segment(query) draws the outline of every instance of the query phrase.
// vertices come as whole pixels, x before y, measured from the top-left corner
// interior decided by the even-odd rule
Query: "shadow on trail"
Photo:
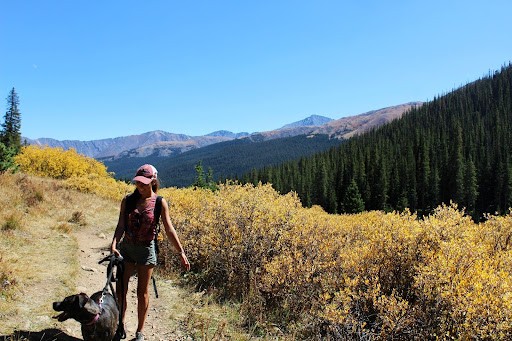
[[[55,341],[82,341],[82,339],[71,336],[62,331],[58,329],[45,329],[39,332],[31,331],[16,331],[10,335],[0,335],[0,341]]]

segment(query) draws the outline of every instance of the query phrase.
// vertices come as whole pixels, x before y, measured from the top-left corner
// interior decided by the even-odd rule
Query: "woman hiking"
[[[118,300],[122,305],[123,326],[125,317],[129,279],[135,272],[137,276],[137,301],[138,323],[135,340],[140,341],[144,340],[143,328],[147,315],[149,304],[149,286],[153,271],[157,261],[156,256],[155,238],[157,229],[157,220],[161,218],[167,238],[171,241],[181,258],[181,262],[186,271],[190,270],[190,265],[177,234],[171,222],[167,202],[162,198],[162,207],[160,217],[154,217],[154,211],[159,185],[156,168],[146,163],[138,169],[133,180],[137,189],[132,193],[126,196],[122,201],[117,225],[111,245],[111,252],[117,256],[121,255],[124,259],[125,269],[122,283],[124,290],[118,290]]]

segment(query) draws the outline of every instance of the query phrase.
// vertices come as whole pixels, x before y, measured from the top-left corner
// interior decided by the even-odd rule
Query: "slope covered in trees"
[[[511,158],[512,136],[512,64],[498,71],[437,98],[411,111],[400,119],[355,138],[340,146],[313,156],[275,166],[252,171],[243,176],[243,182],[270,182],[280,192],[296,191],[305,205],[319,204],[330,212],[351,212],[358,206],[367,210],[402,210],[407,208],[426,214],[441,203],[455,202],[475,216],[479,216],[483,213],[505,213],[512,204],[512,162]],[[360,197],[364,205],[353,205]]]
[[[201,162],[205,170],[212,169],[215,180],[243,174],[254,168],[258,168],[267,165],[275,165],[304,156],[309,156],[341,144],[343,140],[332,138],[326,135],[315,135],[311,137],[304,135],[256,142],[249,139],[238,139],[214,144],[169,157],[159,157],[154,155],[144,158],[145,162],[153,164],[158,170],[163,186],[170,187],[170,186],[185,187],[193,184],[196,175],[195,166]],[[139,167],[141,158],[124,158],[111,161],[103,161],[110,171],[114,172],[117,179],[132,179],[133,171]]]

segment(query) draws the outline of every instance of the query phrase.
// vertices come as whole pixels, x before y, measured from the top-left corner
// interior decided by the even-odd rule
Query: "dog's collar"
[[[103,304],[103,296],[101,296],[99,304],[100,312],[96,314],[92,320],[89,322],[84,324],[88,326],[93,325],[99,320],[100,316],[103,311],[102,302]]]
[[[95,315],[95,316],[90,322],[86,323],[84,324],[88,326],[95,324],[99,319],[101,314],[99,313]]]

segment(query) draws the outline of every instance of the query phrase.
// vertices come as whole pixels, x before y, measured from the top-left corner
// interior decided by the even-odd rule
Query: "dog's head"
[[[93,317],[100,313],[101,311],[100,307],[90,298],[84,293],[73,295],[67,297],[62,301],[53,303],[53,308],[55,311],[59,311],[63,312],[59,315],[52,317],[58,319],[58,321],[62,322],[70,318],[72,318],[80,322],[86,321],[90,321],[92,316]]]

